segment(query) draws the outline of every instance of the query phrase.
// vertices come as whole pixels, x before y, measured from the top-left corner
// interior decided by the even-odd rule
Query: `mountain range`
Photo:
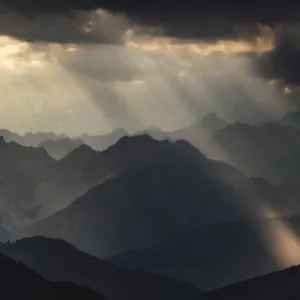
[[[127,269],[151,272],[175,278],[192,283],[203,290],[215,288],[260,274],[277,270],[290,266],[289,262],[280,264],[270,248],[275,243],[262,229],[273,228],[274,219],[291,224],[290,217],[300,211],[297,194],[273,185],[261,178],[251,179],[244,176],[242,172],[224,163],[208,160],[194,147],[186,142],[157,141],[146,135],[140,136],[122,138],[118,143],[102,153],[98,153],[91,166],[104,172],[101,162],[106,162],[107,170],[113,171],[118,166],[120,171],[114,178],[108,179],[92,189],[65,208],[47,218],[13,232],[12,237],[17,238],[39,235],[62,239],[82,250],[100,258],[109,258],[109,261]],[[72,155],[84,153],[90,149],[79,147]],[[235,260],[239,261],[239,267],[234,269],[230,267]],[[93,169],[89,167],[89,176]],[[218,269],[222,266],[222,272]]]
[[[2,224],[9,229],[31,223],[49,216],[67,206],[77,198],[81,196],[91,188],[101,183],[106,179],[116,177],[124,171],[131,168],[141,162],[141,169],[147,161],[147,153],[156,147],[160,143],[151,142],[147,142],[143,145],[144,140],[138,136],[120,138],[123,140],[129,139],[133,141],[128,143],[129,147],[123,147],[124,143],[118,141],[115,145],[110,147],[102,152],[98,152],[85,145],[78,145],[71,153],[67,154],[64,158],[57,161],[46,155],[46,152],[39,148],[37,149],[25,147],[13,142],[9,143],[2,141],[4,152],[13,153],[10,149],[13,145],[19,152],[18,157],[24,157],[23,153],[32,149],[32,153],[39,151],[44,154],[45,158],[39,165],[35,161],[37,157],[25,159],[28,165],[37,165],[33,170],[28,168],[19,168],[15,160],[16,168],[8,171],[4,170],[5,176],[0,180],[1,194],[1,201],[8,212]],[[59,143],[65,140],[52,141],[59,148]],[[160,157],[160,162],[156,163],[162,163],[163,157]],[[48,145],[44,144],[44,148]],[[18,189],[14,188],[18,185]],[[14,208],[10,208],[13,204]],[[6,163],[7,159],[4,157]]]
[[[121,137],[130,135],[123,129],[117,129],[108,134],[98,135],[90,135],[86,134],[76,137],[68,137],[64,135],[57,135],[53,133],[28,133],[22,135],[2,129],[0,132],[0,136],[2,136],[6,142],[15,142],[22,146],[31,147],[40,147],[45,149],[49,155],[57,160],[61,159],[78,147],[80,144],[85,144],[97,151],[102,151],[115,144]],[[223,128],[227,125],[227,122],[221,119],[215,114],[212,113],[207,115],[189,127],[171,132],[165,132],[157,128],[150,128],[144,131],[135,133],[138,135],[147,134],[158,140],[169,139],[174,140],[183,139],[187,140],[200,149],[207,155],[212,155],[212,151],[216,151],[216,155],[220,153],[213,149],[217,147],[217,145],[211,137],[214,133]]]
[[[8,130],[0,129],[0,136],[2,136],[6,142],[14,142],[27,147],[44,148],[50,156],[58,160],[62,159],[64,157],[75,149],[81,144],[85,144],[97,151],[104,150],[115,143],[123,136],[128,135],[126,131],[122,129],[117,129],[108,134],[98,135],[89,135],[85,134],[77,137],[69,137],[63,134],[47,133],[42,132],[32,133],[27,133],[23,135],[11,132]]]
[[[5,252],[5,256],[1,255],[0,260],[1,272],[0,277],[1,281],[0,288],[1,295],[6,299],[16,299],[20,297],[27,299],[53,299],[67,297],[74,299],[141,299],[184,299],[214,300],[221,299],[274,299],[279,300],[298,299],[300,294],[299,285],[300,267],[298,266],[232,284],[201,295],[197,290],[185,284],[169,280],[169,285],[165,285],[164,279],[160,278],[163,283],[161,287],[159,283],[156,290],[147,290],[153,283],[154,275],[129,276],[131,272],[124,272],[125,280],[119,273],[123,271],[80,252],[70,245],[62,241],[56,240],[51,240],[41,237],[30,239],[22,240],[12,244],[1,244],[0,252]],[[104,290],[104,294],[98,295],[91,289],[70,282],[86,282],[89,287],[94,281],[98,290]],[[48,281],[35,272],[40,272],[43,276],[52,278],[56,282]],[[10,257],[14,257],[23,263],[18,263]],[[57,282],[58,278],[65,280],[65,282]],[[143,278],[146,278],[146,286],[143,285]],[[34,271],[24,265],[31,265]],[[129,285],[133,278],[133,286]],[[108,274],[111,267],[113,272]],[[42,251],[49,247],[48,251]],[[102,282],[101,286],[96,282]],[[181,292],[187,292],[183,296]]]
[[[153,128],[146,134],[142,132],[133,136],[121,136],[125,132],[119,131],[110,141],[117,139],[115,144],[102,151],[97,151],[79,140],[76,145],[63,138],[50,140],[50,147],[59,147],[57,142],[67,143],[70,152],[62,158],[52,158],[44,149],[24,146],[2,139],[0,145],[0,191],[1,219],[0,236],[1,240],[16,239],[38,235],[64,240],[80,250],[129,270],[153,273],[192,283],[202,290],[212,289],[247,278],[289,266],[292,260],[284,261],[273,253],[272,245],[280,238],[270,230],[269,235],[261,232],[266,228],[278,228],[278,224],[285,224],[297,238],[299,234],[297,219],[300,212],[299,197],[300,191],[297,185],[297,168],[291,164],[297,161],[299,147],[297,139],[298,130],[293,126],[276,122],[253,126],[242,124],[228,124],[214,115],[210,115],[188,128],[171,133],[165,133]],[[223,162],[208,158],[200,150],[206,142],[207,151],[215,142],[225,154]],[[240,267],[230,268],[236,259]],[[214,151],[210,158],[221,154]],[[293,263],[300,262],[297,254]],[[179,140],[184,135],[188,141]],[[43,145],[47,148],[48,139]]]
[[[53,281],[69,282],[81,286],[86,286],[97,292],[99,295],[103,295],[105,299],[111,300],[132,299],[171,299],[197,299],[201,293],[197,288],[190,284],[162,276],[149,274],[143,272],[127,271],[104,261],[98,259],[78,250],[73,246],[61,240],[54,239],[50,239],[43,237],[36,237],[17,241],[14,243],[0,243],[0,252],[13,259],[22,263],[48,280]]]
[[[110,177],[63,209],[54,214],[19,231],[17,237],[29,235],[42,235],[63,239],[80,248],[99,257],[103,257],[131,249],[150,245],[166,238],[205,226],[246,219],[257,216],[255,203],[251,203],[248,198],[236,190],[214,178],[213,165],[195,148],[185,141],[174,142],[162,141],[156,141],[147,135],[121,138],[115,145],[104,152],[95,154],[95,158],[84,168],[82,172],[90,182],[101,175],[104,179]],[[81,150],[81,146],[72,153],[74,155]]]

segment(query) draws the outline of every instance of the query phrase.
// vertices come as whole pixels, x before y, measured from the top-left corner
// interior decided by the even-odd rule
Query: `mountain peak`
[[[111,146],[110,148],[117,146],[129,146],[138,144],[143,147],[144,146],[149,145],[149,143],[157,142],[158,144],[158,141],[157,141],[149,135],[147,134],[140,134],[131,136],[126,135],[120,138],[115,145]]]
[[[93,153],[94,153],[98,152],[94,150],[89,146],[85,144],[81,144],[80,146],[76,148],[68,155],[64,158],[67,158],[71,156],[74,157],[80,157],[85,155],[89,155]]]

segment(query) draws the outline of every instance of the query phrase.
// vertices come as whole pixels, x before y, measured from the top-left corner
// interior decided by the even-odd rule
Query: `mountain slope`
[[[59,282],[53,283],[46,280],[20,263],[17,263],[11,259],[6,257],[0,256],[0,293],[2,299],[29,299],[36,300],[43,299],[47,300],[60,299],[70,299],[99,300],[103,297],[98,296],[95,292],[87,288],[74,285],[70,283],[61,283]]]
[[[44,149],[37,149],[35,148],[22,146],[14,142],[6,143],[2,136],[0,138],[0,160],[1,164],[0,171],[0,177],[6,176],[17,172],[28,171],[28,170],[48,166],[54,163],[54,160],[48,155]]]
[[[299,299],[300,295],[300,289],[299,285],[300,275],[300,267],[298,266],[281,271],[267,275],[255,278],[242,282],[225,287],[202,296],[200,299],[207,300],[228,299],[263,300],[267,299],[282,300],[287,300],[285,299],[294,300]]]
[[[22,240],[20,240],[14,243],[0,244],[0,252],[14,259],[23,263],[49,280],[70,282],[89,287],[101,294],[103,294],[105,299],[119,300],[124,299],[171,299],[195,299],[200,293],[196,288],[189,284],[159,276],[151,275],[146,273],[138,272],[126,271],[84,253],[67,243],[61,240],[48,239],[44,237],[36,237]]]

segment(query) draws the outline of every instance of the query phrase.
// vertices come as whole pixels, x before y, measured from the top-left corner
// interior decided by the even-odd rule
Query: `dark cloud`
[[[86,43],[109,44],[122,44],[125,32],[128,28],[127,20],[119,16],[108,14],[103,11],[70,11],[67,13],[51,13],[35,14],[31,16],[11,10],[2,8],[0,11],[0,34],[13,36],[19,39],[34,42],[63,43]]]
[[[123,44],[126,32],[130,25],[138,25],[141,30],[152,30],[151,34],[159,33],[171,37],[200,40],[204,42],[214,40],[235,40],[242,39],[251,40],[259,34],[258,23],[270,26],[278,31],[283,31],[276,36],[276,49],[268,53],[252,56],[257,72],[265,78],[282,78],[289,82],[300,82],[299,68],[300,64],[297,37],[299,31],[297,26],[286,25],[288,20],[291,25],[300,11],[300,7],[293,6],[280,2],[271,3],[266,1],[260,1],[259,5],[253,1],[243,1],[234,5],[228,1],[214,0],[202,2],[192,0],[180,1],[176,0],[171,3],[166,0],[143,1],[99,0],[55,0],[51,1],[39,0],[2,0],[0,14],[0,34],[5,34],[29,41],[38,41],[56,43],[85,43],[108,44]],[[108,9],[116,14],[95,17],[95,11],[98,7]],[[117,69],[105,72],[109,79],[120,71]],[[130,73],[129,80],[133,77],[132,73],[136,74],[136,70],[130,70],[124,75],[120,73],[121,78]],[[98,69],[89,68],[88,72],[97,75]],[[97,30],[88,28],[92,19]],[[85,72],[86,65],[78,67],[81,72]],[[118,13],[124,13],[127,17],[121,17]],[[152,28],[160,28],[157,32]]]
[[[146,16],[163,14],[168,15],[197,14],[198,16],[217,15],[225,15],[229,17],[233,17],[240,21],[246,19],[260,21],[265,20],[272,21],[285,20],[290,17],[295,10],[297,4],[290,4],[280,1],[261,1],[258,3],[254,1],[239,1],[219,0],[201,1],[187,0],[183,1],[179,0],[175,0],[171,2],[167,0],[139,1],[135,0],[126,0],[128,1],[117,0],[29,0],[25,1],[21,0],[2,0],[0,3],[27,13],[40,12],[57,12],[66,11],[72,9],[92,9],[102,7],[114,11]]]
[[[258,74],[265,78],[272,79],[284,79],[287,84],[293,84],[300,83],[300,50],[296,49],[291,45],[285,45],[279,48],[278,48],[271,52],[264,54],[258,58],[255,62],[255,67]]]
[[[300,3],[298,8],[278,1],[271,4],[265,1],[260,1],[259,5],[253,1],[241,1],[236,3],[226,0],[197,1],[191,0],[180,1],[176,0],[171,2],[167,0],[144,1],[130,0],[125,1],[119,0],[46,0],[1,0],[1,5],[28,17],[30,21],[25,24],[16,21],[18,29],[9,27],[5,24],[0,24],[0,30],[9,32],[22,38],[28,39],[35,35],[37,39],[45,39],[61,41],[73,41],[77,39],[85,41],[94,41],[99,39],[96,35],[83,33],[77,28],[88,21],[85,14],[80,17],[74,15],[74,10],[83,10],[87,11],[102,8],[115,13],[123,13],[129,16],[130,21],[149,27],[160,26],[170,36],[186,38],[215,39],[238,38],[236,24],[242,24],[243,30],[247,29],[247,34],[255,34],[254,24],[261,23],[272,26],[295,17],[295,11],[300,11]],[[43,28],[44,34],[37,29],[36,18],[41,14],[46,18],[54,20],[47,23],[47,27]],[[106,32],[112,30],[103,25]],[[104,42],[109,41],[109,38],[102,37]],[[115,36],[113,42],[119,38]],[[34,32],[29,35],[28,31]]]
[[[1,0],[0,4],[4,5],[17,11],[30,15],[41,13],[67,13],[73,10],[88,10],[102,8],[115,12],[121,13],[125,13],[143,22],[153,25],[159,20],[165,23],[167,22],[171,25],[177,26],[173,21],[181,18],[185,23],[191,18],[198,21],[198,25],[202,21],[206,22],[207,20],[219,18],[226,19],[232,23],[249,22],[258,22],[274,24],[294,18],[298,16],[295,12],[299,11],[300,4],[288,4],[282,1],[263,1],[257,2],[248,0],[242,1],[216,0],[204,1],[184,0],[175,0],[171,2],[167,0],[159,0],[147,1],[129,0],[125,1],[121,0],[28,0]]]
[[[271,79],[284,79],[287,84],[300,84],[300,36],[299,32],[300,28],[300,24],[290,22],[278,25],[275,31],[275,47],[273,51],[267,52],[254,57],[255,55],[251,54],[257,73],[266,78]]]
[[[148,17],[132,18],[140,24],[142,24],[148,27],[154,27],[162,28],[165,35],[172,37],[187,39],[200,39],[203,41],[208,41],[220,39],[240,39],[241,37],[246,38],[252,38],[260,34],[257,23],[245,21],[241,23],[234,22],[225,16],[204,16],[200,18],[196,14],[195,16],[183,14],[181,15],[175,15]],[[158,30],[158,34],[162,33]]]

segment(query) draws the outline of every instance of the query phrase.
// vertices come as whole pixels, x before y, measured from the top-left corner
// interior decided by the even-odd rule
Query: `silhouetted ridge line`
[[[42,235],[61,238],[92,254],[102,257],[137,247],[146,246],[171,235],[197,229],[207,224],[223,222],[232,218],[237,219],[247,217],[246,209],[241,203],[246,202],[246,198],[241,194],[217,179],[214,172],[209,172],[215,167],[196,148],[185,141],[170,142],[166,141],[157,141],[147,135],[142,136],[124,137],[113,146],[102,152],[96,154],[94,159],[89,162],[82,170],[85,178],[99,178],[99,173],[105,180],[90,190],[67,207],[53,215],[25,229],[19,237],[30,235]],[[91,234],[95,232],[95,238],[85,238]],[[214,209],[219,205],[219,210]]]
[[[69,283],[56,282],[56,283],[48,281],[39,275],[34,271],[29,269],[21,263],[15,261],[10,258],[0,254],[0,288],[1,298],[6,299],[30,299],[34,300],[43,299],[49,300],[66,298],[64,299],[76,299],[99,300],[103,298],[90,289]]]
[[[88,286],[99,293],[104,295],[105,299],[114,300],[130,299],[135,300],[145,299],[146,300],[159,299],[163,300],[184,299],[196,299],[200,293],[193,285],[165,277],[157,275],[148,274],[144,272],[139,272],[127,271],[80,251],[65,241],[56,239],[50,239],[39,236],[36,237],[24,239],[11,243],[0,244],[0,252],[18,261],[20,261],[40,274],[49,280],[54,281],[72,282],[84,286]]]
[[[295,266],[290,268],[270,274],[257,277],[224,287],[204,295],[200,298],[205,300],[214,299],[258,299],[283,299],[281,300],[290,299],[299,299],[300,295],[300,289],[299,285],[300,275],[300,266]]]

